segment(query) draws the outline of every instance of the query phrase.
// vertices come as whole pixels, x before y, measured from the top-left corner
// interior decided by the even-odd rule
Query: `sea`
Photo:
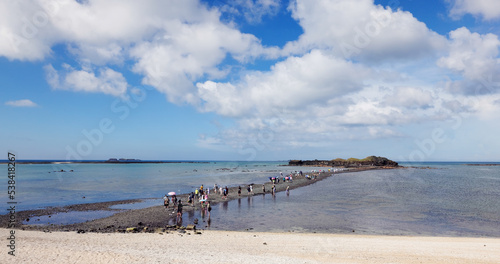
[[[190,224],[198,218],[199,228],[218,230],[281,232],[294,232],[385,235],[438,236],[500,237],[500,166],[471,166],[466,164],[481,164],[476,162],[424,162],[420,163],[400,163],[405,169],[377,170],[337,174],[307,186],[291,190],[289,194],[279,193],[274,197],[268,194],[242,198],[214,205],[209,220],[207,212],[201,210],[183,214],[184,224]],[[113,164],[102,163],[68,164],[16,164],[14,202],[18,211],[85,203],[134,199],[145,199],[140,203],[113,206],[117,211],[135,209],[163,204],[161,199],[167,192],[188,193],[202,185],[211,189],[216,184],[229,187],[254,183],[264,183],[270,177],[285,173],[323,169],[311,167],[288,167],[286,161],[247,162],[243,161],[184,161],[186,162]],[[86,221],[110,215],[114,211],[63,212],[50,216],[42,216],[25,224],[68,224]],[[7,208],[8,202],[14,201],[7,195],[8,175],[6,164],[0,164],[0,171],[5,171],[4,192],[0,192],[0,204]]]

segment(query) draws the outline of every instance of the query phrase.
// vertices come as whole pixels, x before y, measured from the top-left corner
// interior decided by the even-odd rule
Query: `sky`
[[[320,0],[147,0],[139,1],[117,0],[32,0],[18,1],[0,0],[0,150],[5,154],[12,151],[20,159],[96,160],[112,158],[133,158],[145,160],[268,160],[362,158],[373,155],[400,161],[500,161],[500,57],[500,0]]]

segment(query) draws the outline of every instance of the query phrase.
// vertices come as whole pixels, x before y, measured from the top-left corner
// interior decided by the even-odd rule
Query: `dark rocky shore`
[[[110,209],[110,206],[118,204],[127,204],[141,202],[141,198],[135,200],[129,200],[73,205],[62,207],[51,207],[43,209],[16,212],[16,217],[15,228],[26,230],[57,231],[100,232],[124,232],[128,228],[137,228],[133,230],[154,230],[158,228],[175,228],[167,224],[176,218],[176,209],[171,205],[167,208],[161,205],[141,209],[127,210],[120,210]],[[81,223],[66,225],[28,225],[22,223],[28,219],[32,220],[40,216],[73,211],[92,211],[94,210],[117,211],[119,212],[111,216]],[[281,181],[276,187],[277,192],[285,191],[287,186],[291,189],[293,189],[315,183],[333,175],[333,172],[315,173],[316,179],[308,179],[303,176],[299,177],[293,177],[293,182],[285,182]],[[226,200],[221,195],[211,193],[208,199],[212,205],[222,202],[249,196],[247,193],[246,186],[242,186],[242,191],[241,196],[238,196],[237,187],[231,187]],[[265,195],[271,195],[272,182],[268,181],[267,182],[253,185],[254,195],[263,195],[262,186],[264,183],[266,191]],[[184,205],[183,212],[187,212],[191,210],[199,210],[201,205],[198,203],[191,205],[187,204],[188,194],[181,194],[176,197],[182,200]],[[367,170],[382,169],[387,169],[387,167],[371,166],[363,166],[365,167],[351,168],[334,174],[349,172],[355,172]],[[7,228],[9,225],[9,214],[4,215],[0,215],[0,227]],[[184,223],[182,224],[189,225],[194,223]]]

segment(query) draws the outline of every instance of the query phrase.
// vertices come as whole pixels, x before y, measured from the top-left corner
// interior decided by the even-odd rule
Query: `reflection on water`
[[[77,211],[63,212],[50,215],[46,215],[33,217],[29,219],[29,221],[24,220],[22,224],[29,225],[48,225],[52,224],[57,225],[66,225],[71,224],[80,223],[110,216],[118,212],[119,211],[103,211],[99,210],[97,211]]]
[[[269,194],[242,198],[213,205],[210,229],[219,230],[287,231],[302,232],[351,233],[401,235],[480,236],[500,237],[500,190],[494,184],[500,176],[500,170],[493,171],[499,175],[489,175],[479,174],[472,168],[458,166],[445,169],[425,170],[418,169],[371,171],[352,174],[339,174],[309,186],[292,190],[288,196],[284,191],[273,196]],[[199,211],[184,220],[190,223],[196,218],[201,219],[198,228],[208,228],[205,215]],[[489,181],[486,177],[494,178]]]

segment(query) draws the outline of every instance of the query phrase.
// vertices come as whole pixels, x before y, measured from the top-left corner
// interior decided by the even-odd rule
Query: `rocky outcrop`
[[[356,167],[367,166],[390,167],[397,167],[399,166],[397,162],[388,159],[384,157],[370,156],[369,157],[362,159],[351,158],[347,159],[343,159],[339,158],[332,160],[290,160],[289,163],[290,166],[319,166],[342,167]]]

